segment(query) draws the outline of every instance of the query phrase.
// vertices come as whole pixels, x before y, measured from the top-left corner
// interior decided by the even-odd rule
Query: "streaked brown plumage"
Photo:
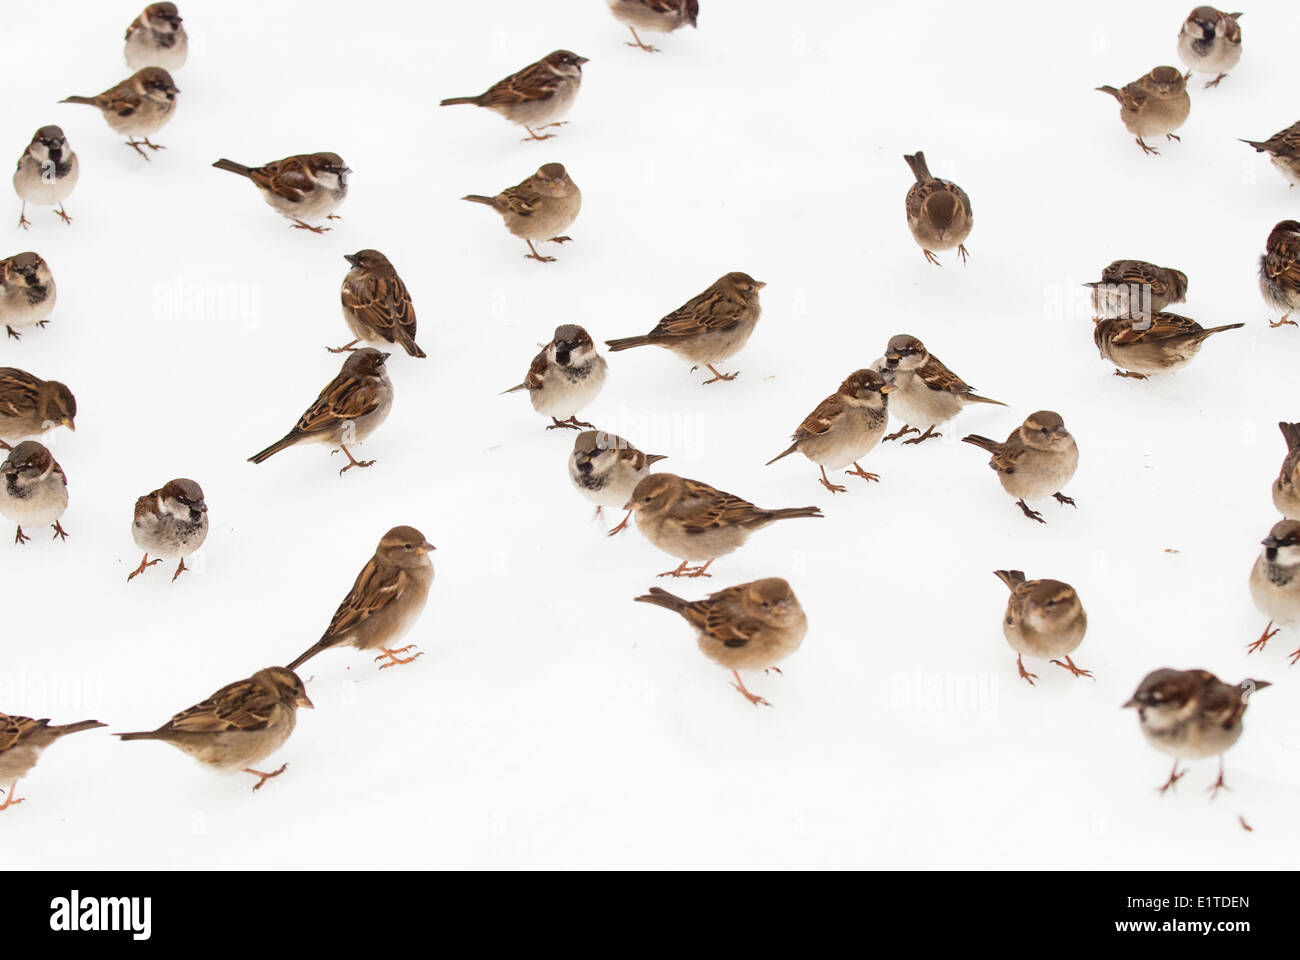
[[[106,726],[97,720],[88,720],[64,725],[50,726],[48,720],[0,713],[0,784],[7,787],[6,799],[0,811],[25,801],[15,796],[17,781],[23,778],[35,765],[46,748],[65,735]]]
[[[1174,132],[1188,119],[1191,104],[1183,74],[1174,67],[1161,66],[1120,89],[1107,85],[1095,89],[1113,96],[1120,104],[1122,121],[1146,155],[1154,155],[1160,152],[1145,143],[1144,137],[1164,136],[1168,139],[1181,140]]]
[[[956,248],[964,264],[969,254],[963,244],[973,226],[973,214],[969,196],[953,182],[934,177],[930,172],[923,152],[918,150],[914,155],[904,155],[916,181],[908,190],[905,201],[908,226],[928,262],[941,266],[934,252]]]
[[[1187,365],[1198,352],[1206,339],[1214,334],[1243,327],[1243,322],[1205,328],[1192,319],[1175,314],[1161,312],[1144,318],[1098,320],[1095,325],[1094,340],[1102,356],[1117,365],[1116,376],[1146,379],[1150,376],[1177,370]]]
[[[1300,222],[1293,220],[1284,220],[1275,225],[1266,241],[1266,250],[1260,261],[1259,278],[1261,293],[1269,306],[1283,313],[1279,321],[1269,321],[1272,328],[1284,325],[1300,326],[1296,321],[1289,319],[1290,313],[1300,310]]]
[[[1289,127],[1275,134],[1267,140],[1261,142],[1242,140],[1259,152],[1268,153],[1272,163],[1292,187],[1300,183],[1300,121]]]
[[[377,250],[366,249],[344,257],[352,265],[342,282],[341,297],[344,318],[356,339],[340,348],[330,348],[330,352],[338,353],[348,351],[362,341],[398,344],[411,356],[423,359],[426,355],[416,342],[417,321],[410,294],[388,258]]]
[[[0,440],[12,441],[39,434],[59,426],[74,430],[77,407],[74,396],[65,385],[57,381],[46,381],[18,368],[0,367]]]

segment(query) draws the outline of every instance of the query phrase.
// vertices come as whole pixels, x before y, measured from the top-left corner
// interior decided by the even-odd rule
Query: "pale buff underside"
[[[630,3],[619,0],[608,0],[608,5],[611,11],[618,20],[640,30],[669,33],[681,26],[682,22],[678,12],[660,13],[640,3]]]
[[[581,76],[561,80],[552,96],[543,100],[527,101],[487,107],[518,125],[529,127],[535,130],[540,126],[561,120],[570,110],[579,92]]]
[[[1226,730],[1221,725],[1191,716],[1186,717],[1186,722],[1159,727],[1150,721],[1154,714],[1148,708],[1147,715],[1150,722],[1142,723],[1142,731],[1149,744],[1161,752],[1179,759],[1191,760],[1218,756],[1236,743],[1244,727],[1240,722]]]
[[[19,744],[0,754],[0,786],[6,789],[15,782],[24,778],[37,762],[44,748],[29,744]]]
[[[62,516],[66,509],[69,501],[67,485],[61,476],[52,475],[29,488],[28,496],[20,498],[10,496],[6,485],[0,484],[0,513],[7,519],[21,526],[25,525],[36,526],[52,524]]]
[[[821,435],[800,441],[799,450],[811,461],[827,469],[839,469],[857,461],[863,457],[878,444],[885,431],[889,419],[883,410],[877,411],[866,408],[849,408],[830,430]]]
[[[708,530],[697,534],[686,534],[679,522],[667,521],[661,517],[645,521],[639,513],[636,518],[637,527],[649,541],[663,551],[680,560],[696,562],[708,561],[731,553],[744,544],[751,532],[761,528],[758,524],[743,528],[736,526]]]
[[[434,577],[433,563],[427,559],[423,566],[407,569],[408,582],[401,596],[374,613],[340,640],[339,645],[350,645],[362,650],[396,647],[401,639],[413,628],[424,610]]]
[[[124,51],[127,64],[134,72],[149,66],[161,67],[169,72],[178,70],[185,65],[187,57],[187,36],[183,29],[177,31],[175,41],[171,47],[159,47],[153,39],[151,31],[146,28],[134,31],[126,42]]]
[[[581,192],[574,187],[572,194],[564,197],[547,197],[532,216],[520,216],[509,211],[502,213],[508,230],[515,236],[533,241],[544,241],[563,235],[576,219],[580,211],[582,201]]]
[[[40,165],[28,157],[24,157],[13,177],[15,190],[21,199],[30,204],[41,206],[52,206],[60,204],[74,191],[79,175],[79,159],[75,157],[71,161],[69,171],[65,176],[47,181],[41,178]]]
[[[231,731],[220,733],[178,733],[165,742],[181,750],[201,763],[222,771],[235,771],[253,767],[276,751],[288,740],[296,725],[296,714],[292,708],[278,704],[273,710],[271,720],[265,729],[248,731]]]
[[[909,217],[908,224],[916,242],[924,249],[937,252],[953,249],[963,244],[973,228],[973,218],[966,218],[963,212],[964,223],[951,225],[942,235],[927,221],[920,218],[914,219]]]
[[[1009,474],[998,472],[999,479],[1005,491],[1017,499],[1032,500],[1046,498],[1062,490],[1072,477],[1078,465],[1078,451],[1073,442],[1067,450],[1059,452],[1031,450],[1018,466],[1014,473]]]
[[[1300,521],[1300,494],[1297,490],[1294,477],[1284,478],[1280,477],[1274,481],[1272,492],[1272,498],[1276,509],[1286,518]]]
[[[0,324],[11,326],[17,329],[33,326],[50,316],[54,309],[57,296],[57,290],[54,283],[50,280],[46,297],[40,303],[32,304],[26,295],[27,288],[25,284],[16,284],[0,301]]]
[[[324,220],[342,204],[347,192],[345,188],[336,189],[318,186],[305,198],[296,202],[287,199],[273,192],[259,188],[266,202],[285,217],[306,220]]]
[[[566,376],[562,369],[554,366],[547,371],[542,389],[529,391],[530,400],[535,410],[542,414],[560,419],[568,419],[594,401],[603,387],[607,372],[607,363],[603,357],[595,356],[592,362],[592,368],[586,376],[578,380],[573,380]]]
[[[889,410],[901,422],[923,429],[930,426],[938,426],[953,418],[962,410],[964,403],[960,397],[947,391],[933,390],[926,386],[923,380],[912,372],[898,373],[895,378],[895,390],[889,396]]]
[[[1219,37],[1213,42],[1205,55],[1199,54],[1193,47],[1194,38],[1187,35],[1180,35],[1177,48],[1181,60],[1191,71],[1216,75],[1227,72],[1234,68],[1241,58],[1242,48],[1240,43],[1232,44]]]
[[[1180,95],[1163,100],[1152,98],[1136,113],[1121,109],[1121,115],[1127,129],[1136,136],[1143,138],[1159,137],[1177,130],[1188,118],[1190,111],[1190,97],[1185,91]]]
[[[189,556],[201,547],[209,531],[209,518],[205,512],[197,525],[179,524],[170,515],[152,527],[137,521],[132,524],[132,535],[136,545],[154,557],[169,559],[181,559]]]
[[[111,129],[118,133],[131,138],[146,138],[160,131],[170,119],[175,107],[175,101],[161,103],[146,99],[137,110],[127,116],[121,116],[111,111],[102,113]]]
[[[1267,572],[1268,562],[1262,553],[1257,559],[1252,570],[1249,583],[1252,599],[1257,609],[1275,623],[1290,624],[1300,619],[1300,573],[1285,584],[1274,584],[1269,578]]]
[[[1049,633],[1037,629],[1019,617],[1009,624],[1006,619],[1013,615],[1009,606],[1007,615],[1003,621],[1004,634],[1008,642],[1017,653],[1041,659],[1056,659],[1068,655],[1080,645],[1086,632],[1086,618],[1080,617],[1058,632]]]
[[[707,332],[687,338],[659,341],[656,345],[663,346],[694,365],[717,364],[730,358],[744,347],[756,327],[757,316],[751,321],[742,323],[732,330],[716,332]]]
[[[1102,348],[1106,358],[1124,370],[1147,375],[1157,375],[1171,372],[1184,368],[1199,351],[1204,341],[1188,341],[1175,349],[1167,341],[1162,344],[1148,344],[1140,343],[1122,346],[1103,341]]]
[[[806,618],[801,610],[796,620],[785,628],[766,627],[743,646],[731,648],[702,632],[697,635],[698,648],[712,661],[729,670],[760,670],[772,667],[791,655],[800,647],[807,629]]]

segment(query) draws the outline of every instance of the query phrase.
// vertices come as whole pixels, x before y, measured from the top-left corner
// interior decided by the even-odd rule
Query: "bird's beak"
[[[896,385],[892,384],[885,384],[880,388],[880,392],[886,394],[892,392],[896,389]]]
[[[635,500],[630,499],[622,508],[623,510],[628,511],[634,511]]]
[[[577,61],[579,65],[585,64],[589,62],[589,58],[582,57],[578,57],[578,61]]]
[[[75,431],[75,425],[72,419],[67,417],[65,417],[60,419],[60,424],[66,427],[71,431]]]
[[[345,166],[340,173],[345,174],[350,174],[353,172],[352,169]]]
[[[647,457],[647,464],[652,464],[661,460],[668,458],[668,455],[658,455],[648,454]]]
[[[167,93],[173,96],[179,94],[180,90],[173,85],[168,88]]]
[[[1270,681],[1258,680],[1248,680],[1243,683],[1243,686],[1249,685],[1253,690],[1257,691],[1270,686],[1273,685]]]
[[[760,281],[756,281],[756,289],[760,290],[766,287],[768,283]]]
[[[426,541],[416,548],[418,553],[421,555],[425,555],[435,550],[437,548],[426,540]]]
[[[305,692],[295,699],[295,704],[300,707],[314,709],[314,705]]]
[[[1280,545],[1277,539],[1271,535],[1270,535],[1260,542],[1266,547],[1275,549]]]
[[[1129,699],[1126,703],[1122,705],[1122,709],[1132,708],[1138,706],[1138,702],[1135,696]]]
[[[1054,431],[1051,438],[1059,440],[1067,438],[1068,434],[1066,431]]]
[[[344,255],[344,259],[353,266],[358,266],[357,260],[355,255]]]

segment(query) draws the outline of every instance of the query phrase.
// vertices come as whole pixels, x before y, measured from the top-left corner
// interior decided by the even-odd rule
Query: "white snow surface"
[[[34,249],[50,261],[60,294],[50,326],[0,344],[0,362],[69,383],[80,405],[76,432],[46,435],[69,478],[68,542],[0,543],[4,617],[0,710],[67,722],[94,716],[110,725],[51,748],[0,819],[0,862],[7,868],[464,867],[1296,867],[1300,754],[1298,629],[1285,629],[1261,655],[1244,652],[1265,624],[1249,600],[1246,575],[1275,516],[1268,490],[1285,451],[1276,421],[1300,419],[1295,375],[1300,329],[1268,329],[1255,271],[1271,225],[1300,213],[1300,194],[1237,138],[1263,139],[1297,120],[1293,89],[1300,9],[1282,0],[1249,4],[1243,60],[1216,91],[1192,78],[1192,117],[1157,157],[1143,156],[1096,85],[1122,85],[1167,62],[1189,4],[898,4],[704,0],[699,29],[652,37],[663,53],[635,51],[601,0],[494,0],[478,3],[184,1],[191,42],[177,113],[146,163],[89,108],[56,101],[105,89],[125,76],[121,34],[139,7],[86,1],[12,5],[0,12],[4,148],[14,160],[41,124],[61,124],[82,161],[68,228],[43,208],[18,232],[16,198],[5,210],[3,255]],[[709,385],[666,350],[611,354],[608,385],[583,417],[669,459],[660,466],[772,507],[820,504],[827,518],[779,523],[714,565],[712,580],[657,581],[675,563],[633,530],[609,540],[566,475],[572,432],[550,431],[513,386],[558,323],[582,323],[597,341],[639,333],[731,269],[765,280],[763,316],[729,383]],[[437,581],[412,641],[425,656],[387,671],[351,648],[323,653],[302,669],[315,705],[270,764],[290,767],[254,795],[247,775],[217,776],[161,743],[119,743],[108,731],[150,729],[229,682],[293,657],[317,639],[385,529],[414,524],[436,545]],[[883,479],[832,497],[802,456],[764,467],[810,410],[899,331],[918,335],[963,379],[1011,406],[971,408],[923,447],[884,444],[862,462]],[[427,361],[394,354],[395,411],[361,450],[378,465],[339,477],[340,457],[306,444],[255,467],[244,459],[284,433],[342,362],[322,348],[350,340],[338,308],[344,253],[382,249],[412,290]],[[1182,268],[1191,280],[1184,315],[1247,328],[1213,338],[1186,371],[1146,383],[1116,378],[1097,354],[1082,284],[1121,256]],[[763,576],[788,577],[807,612],[810,632],[783,674],[744,678],[773,708],[749,706],[699,651],[684,620],[631,599],[657,583],[689,597]],[[1208,801],[1215,762],[1197,761],[1172,794],[1156,795],[1170,762],[1146,744],[1124,703],[1147,672],[1163,665],[1273,681],[1251,704],[1242,741],[1226,755],[1228,792]],[[1045,527],[1023,518],[964,434],[1003,436],[1030,411],[1059,410],[1082,449],[1072,508],[1044,503]],[[1091,619],[1075,659],[1096,681],[1035,661],[1036,687],[1021,682],[999,624],[1008,594],[991,572],[1008,566],[1075,585]],[[355,172],[341,219],[323,237],[289,229],[247,183],[210,166],[219,156],[253,164],[320,149],[339,152]],[[494,114],[437,100],[471,94],[561,46],[591,58],[569,126],[539,145]],[[126,584],[140,556],[129,535],[133,499],[180,475],[203,484],[213,525],[195,572],[170,583],[171,563]],[[549,160],[567,164],[585,204],[554,264],[535,264],[491,212],[458,199],[515,184]],[[919,149],[973,198],[969,264],[927,265],[905,227],[906,154]]]

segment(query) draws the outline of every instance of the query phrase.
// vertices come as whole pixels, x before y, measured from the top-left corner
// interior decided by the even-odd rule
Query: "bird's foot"
[[[521,139],[521,142],[538,141],[542,141],[553,138],[556,135],[552,134],[539,135],[531,128],[525,125],[525,129],[529,132],[529,136]]]
[[[31,225],[31,221],[26,218],[25,213],[20,213],[20,219],[18,223],[18,227],[22,229],[26,229]]]
[[[15,798],[17,782],[16,780],[9,788],[6,794],[6,800],[0,807],[0,812],[12,806],[25,802],[25,798]]]
[[[1228,790],[1230,793],[1232,789],[1227,786],[1224,780],[1222,767],[1220,769],[1219,774],[1215,782],[1208,787],[1206,791],[1210,793],[1210,801],[1214,800],[1220,790]]]
[[[1137,136],[1136,141],[1146,155],[1159,155],[1159,151],[1156,149],[1146,144],[1142,138],[1138,137]]]
[[[658,577],[665,577],[669,576],[690,578],[711,577],[711,574],[705,572],[714,560],[710,560],[701,566],[695,567],[689,567],[687,561],[683,560],[675,570],[659,574]]]
[[[731,373],[721,373],[711,364],[704,365],[715,375],[712,378],[703,382],[703,385],[705,385],[720,381],[732,381],[738,377],[739,372]]]
[[[1248,645],[1246,649],[1248,654],[1263,650],[1266,645],[1267,641],[1280,632],[1280,628],[1273,628],[1273,622],[1271,619],[1260,637]]]
[[[1181,142],[1181,137],[1173,133],[1166,134],[1166,139]]]
[[[880,479],[878,475],[863,470],[859,464],[854,461],[852,470],[845,470],[846,475],[856,476],[868,481],[879,482]]]
[[[920,434],[916,437],[903,441],[903,445],[919,444],[931,438],[941,437],[942,433],[934,430],[934,424],[927,428],[925,432]]]
[[[20,545],[31,540],[31,536],[25,535],[22,531],[21,526],[18,526],[14,543]]]
[[[1058,493],[1053,494],[1053,498],[1059,503],[1063,505],[1069,505],[1078,508],[1074,499],[1057,492]]]
[[[132,138],[128,138],[126,145],[130,146],[136,152],[147,161],[151,159],[145,152],[139,148],[146,146],[155,151],[162,149],[166,149],[165,146],[152,144],[147,137],[141,140],[137,140]]]
[[[633,511],[628,511],[623,520],[616,526],[609,531],[607,535],[613,537],[628,526],[633,514]]]
[[[923,254],[926,260],[930,263],[937,266],[942,266],[936,255],[930,250],[923,248]]]
[[[1212,80],[1205,83],[1204,88],[1207,89],[1216,88],[1227,75],[1226,73],[1220,73],[1217,77]]]
[[[629,26],[631,32],[635,39],[635,42],[625,42],[625,45],[638,48],[646,52],[651,53],[660,52],[658,48],[644,43],[636,32],[635,29]]]
[[[284,772],[287,767],[287,762],[273,772],[269,773],[265,773],[249,768],[244,768],[243,772],[251,774],[260,778],[257,784],[252,787],[254,793],[263,786],[267,780],[278,776]]]
[[[825,468],[821,466],[821,477],[819,482],[829,491],[833,494],[847,491],[847,487],[831,483],[825,472]]]
[[[1077,667],[1069,656],[1065,655],[1064,662],[1054,659],[1050,662],[1070,671],[1076,677],[1087,677],[1095,679],[1091,671]]]
[[[1168,779],[1161,787],[1156,790],[1162,795],[1172,788],[1186,773],[1186,771],[1180,772],[1177,769],[1177,761],[1176,761]]]
[[[1148,380],[1150,376],[1130,371],[1124,371],[1118,368],[1115,369],[1114,376],[1118,377],[1135,379],[1144,381]]]
[[[172,582],[175,582],[178,577],[184,572],[191,569],[185,566],[184,558],[181,558],[172,578]]]
[[[746,689],[738,673],[733,670],[733,675],[736,681],[731,685],[740,692],[750,703],[756,706],[762,705],[771,706],[771,704],[763,698],[752,693]]]
[[[1033,510],[1021,499],[1015,503],[1019,507],[1027,518],[1042,523],[1046,522],[1038,511]]]
[[[331,230],[333,228],[327,227],[320,227],[311,225],[298,218],[291,218],[290,225],[292,229],[299,229],[309,231],[319,235]]]
[[[380,648],[381,652],[379,656],[375,657],[375,661],[388,660],[380,666],[380,670],[397,665],[402,665],[411,663],[424,653],[418,652],[408,657],[403,657],[399,655],[417,648],[416,645],[408,645],[401,648],[394,649]]]
[[[152,566],[162,562],[161,558],[149,561],[147,551],[139,566],[133,572],[128,575],[127,581],[129,582],[137,576],[143,573],[147,569]]]
[[[964,244],[959,244],[957,251],[964,265],[966,264],[969,255],[967,250],[964,246]]]
[[[362,341],[358,338],[338,348],[325,347],[328,353],[337,354],[347,352],[354,352],[358,349],[355,345]]]
[[[12,326],[5,325],[9,338],[17,340],[21,340],[21,334],[14,330]]]
[[[568,236],[559,236],[550,238],[548,242],[553,242],[558,244],[562,244],[568,242],[572,242],[572,238]]]
[[[54,532],[52,539],[67,540],[68,534],[61,526],[60,522],[56,520],[56,522],[52,525]]]
[[[340,477],[347,471],[355,467],[366,468],[375,464],[376,460],[359,461],[355,459],[345,445],[340,444],[338,450],[331,451],[331,455],[341,450],[345,455],[350,463],[339,471]]]
[[[1285,325],[1300,326],[1300,323],[1294,320],[1289,319],[1290,315],[1289,313],[1284,315],[1279,321],[1269,321],[1270,328],[1277,328]]]
[[[331,213],[326,216],[326,219],[331,220],[342,220],[342,217],[334,213]]]
[[[64,211],[62,203],[59,208],[53,212],[62,219],[65,224],[71,224],[73,218],[72,218]]]
[[[1300,659],[1300,649],[1296,649],[1298,650],[1288,655],[1290,659],[1290,665],[1294,666]]]
[[[913,432],[918,433],[922,432],[918,429],[905,424],[902,428],[897,431],[882,438],[882,442],[886,442],[894,440]]]
[[[1034,680],[1037,679],[1037,675],[1028,672],[1023,665],[1022,656],[1018,655],[1017,660],[1017,664],[1019,676],[1026,681],[1032,686],[1034,686]]]

